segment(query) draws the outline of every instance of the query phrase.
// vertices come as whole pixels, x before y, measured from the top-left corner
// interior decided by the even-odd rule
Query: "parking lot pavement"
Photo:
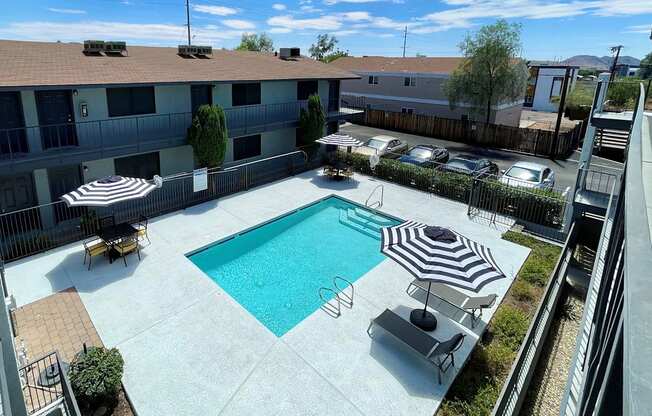
[[[442,146],[449,150],[451,157],[461,154],[468,154],[485,157],[496,163],[501,170],[505,170],[518,161],[525,161],[545,165],[555,170],[556,180],[555,188],[563,190],[574,186],[578,167],[579,152],[575,152],[566,160],[553,160],[543,157],[539,157],[512,152],[467,145],[467,144],[387,130],[346,123],[340,127],[340,131],[363,141],[377,135],[389,135],[407,142],[410,147],[419,144]],[[605,159],[598,160],[594,157],[594,163],[599,163],[608,167],[617,168],[623,164]]]

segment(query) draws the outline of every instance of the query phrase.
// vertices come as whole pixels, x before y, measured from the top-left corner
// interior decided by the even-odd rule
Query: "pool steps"
[[[365,210],[357,208],[348,208],[348,209],[340,211],[340,223],[346,226],[373,238],[380,241],[382,227],[392,226],[392,221],[378,216]]]

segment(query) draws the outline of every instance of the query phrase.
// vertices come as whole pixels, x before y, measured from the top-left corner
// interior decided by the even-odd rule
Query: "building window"
[[[148,87],[106,88],[109,117],[114,117],[145,114],[151,114],[156,112],[155,101],[155,95],[154,86]]]
[[[308,100],[311,95],[318,94],[318,81],[299,81],[297,84],[297,100],[302,101]]]
[[[261,103],[261,87],[260,83],[244,83],[240,84],[232,84],[232,105],[235,106],[252,105],[256,105]]]
[[[117,158],[114,161],[116,175],[127,177],[141,178],[146,179],[151,179],[156,175],[160,175],[160,161],[159,152],[154,152],[150,153],[142,154],[127,157]]]
[[[191,85],[191,104],[193,116],[202,105],[212,105],[212,92],[213,88],[212,85]]]
[[[338,132],[339,130],[339,121],[332,121],[327,123],[327,135],[333,134]]]
[[[261,155],[261,134],[256,135],[234,138],[233,142],[234,156],[234,161],[255,157]]]
[[[564,77],[554,77],[552,82],[550,94],[550,99],[551,103],[554,99],[558,98],[561,94],[562,86],[564,79]]]
[[[415,87],[416,85],[416,77],[405,77],[404,80],[404,86],[407,87]]]
[[[368,84],[373,85],[377,85],[379,84],[379,80],[378,76],[369,76],[368,79]]]
[[[464,121],[468,121],[469,119],[469,115],[467,114],[462,114],[461,116],[461,120]]]
[[[412,108],[407,108],[403,107],[401,110],[401,111],[403,114],[407,114],[411,115],[414,114],[414,109]]]

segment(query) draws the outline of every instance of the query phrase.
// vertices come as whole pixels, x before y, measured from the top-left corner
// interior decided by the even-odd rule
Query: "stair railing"
[[[375,187],[370,194],[365,202],[365,206],[369,208],[374,209],[380,208],[383,206],[384,200],[384,186],[381,184]],[[380,199],[374,201],[370,203],[370,201],[375,194],[378,189],[380,189]]]

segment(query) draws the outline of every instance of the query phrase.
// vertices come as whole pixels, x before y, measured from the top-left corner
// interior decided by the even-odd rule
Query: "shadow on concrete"
[[[329,189],[339,191],[354,189],[358,188],[359,182],[354,177],[350,179],[337,181],[338,180],[333,180],[321,175],[314,175],[310,180],[311,183],[320,188],[325,189]]]

